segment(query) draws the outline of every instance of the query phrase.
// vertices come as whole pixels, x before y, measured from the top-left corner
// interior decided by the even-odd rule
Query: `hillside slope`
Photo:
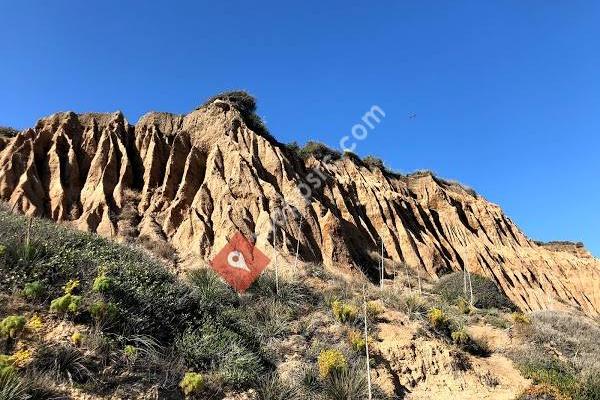
[[[458,185],[444,181],[428,173],[402,176],[366,166],[354,157],[345,156],[328,162],[311,157],[305,160],[264,133],[252,110],[243,109],[229,99],[216,99],[185,116],[153,112],[142,117],[134,127],[120,114],[91,114],[59,113],[40,120],[34,128],[20,133],[8,142],[0,154],[0,197],[10,203],[14,210],[31,215],[44,216],[57,221],[72,221],[79,228],[106,236],[143,237],[170,242],[182,255],[193,254],[207,259],[218,252],[236,230],[256,239],[257,245],[270,255],[274,250],[288,256],[295,252],[298,239],[300,259],[344,267],[359,267],[372,276],[376,275],[377,257],[382,241],[386,260],[386,277],[392,277],[402,262],[433,277],[465,268],[493,279],[517,305],[527,310],[574,306],[591,315],[600,313],[600,262],[596,259],[556,248],[545,248],[528,239],[500,208]],[[307,184],[312,186],[309,202],[302,197]],[[323,175],[315,187],[314,177]]]

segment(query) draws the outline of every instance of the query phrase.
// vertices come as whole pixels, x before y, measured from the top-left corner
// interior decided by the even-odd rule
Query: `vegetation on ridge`
[[[197,108],[198,109],[204,108],[216,101],[226,102],[237,109],[240,113],[247,127],[256,133],[264,137],[273,144],[280,145],[276,138],[271,134],[261,118],[256,112],[257,106],[255,98],[246,91],[238,90],[232,91],[225,91],[209,98],[204,104]]]

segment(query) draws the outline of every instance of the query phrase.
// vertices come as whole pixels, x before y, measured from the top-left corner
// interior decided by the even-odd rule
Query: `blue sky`
[[[334,146],[374,103],[386,112],[385,118],[356,149],[360,155],[374,154],[384,159],[389,167],[404,172],[430,168],[443,177],[460,180],[500,206],[530,237],[542,240],[583,240],[595,255],[600,255],[600,167],[600,1],[463,1],[441,2],[388,1],[376,2],[268,2],[36,1],[0,1],[0,124],[24,128],[33,125],[38,118],[57,111],[123,111],[132,123],[149,110],[185,113],[216,92],[237,87],[248,90],[259,99],[259,112],[279,141],[316,139]]]

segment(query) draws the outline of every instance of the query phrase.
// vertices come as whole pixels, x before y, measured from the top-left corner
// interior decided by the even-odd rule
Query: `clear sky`
[[[387,113],[385,118],[357,148],[359,155],[375,154],[400,173],[429,168],[443,177],[460,180],[500,206],[532,238],[542,240],[583,240],[596,256],[600,256],[600,138],[600,1],[389,1],[356,3],[349,1],[260,2],[256,1],[16,1],[0,0],[0,124],[23,128],[32,126],[39,117],[59,111],[123,111],[132,124],[148,110],[186,113],[220,90],[246,88],[258,98],[260,112],[272,133],[281,141],[317,139],[334,146],[374,103]]]

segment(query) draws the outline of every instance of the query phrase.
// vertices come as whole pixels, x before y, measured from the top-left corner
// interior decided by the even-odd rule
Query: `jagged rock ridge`
[[[493,278],[518,306],[530,310],[573,305],[592,315],[600,313],[600,260],[557,247],[545,248],[528,239],[499,207],[459,185],[447,182],[427,173],[404,176],[390,174],[378,168],[369,168],[351,156],[327,163],[311,157],[306,162],[268,136],[256,132],[256,124],[249,123],[248,114],[226,99],[216,100],[186,115],[153,112],[142,117],[135,126],[130,125],[121,113],[107,114],[58,113],[40,120],[35,127],[6,140],[0,155],[0,196],[19,212],[51,218],[57,221],[70,221],[81,229],[113,237],[142,235],[169,242],[183,254],[193,254],[208,259],[218,251],[235,231],[240,231],[268,253],[277,251],[284,255],[294,254],[298,239],[301,260],[351,268],[355,266],[374,276],[377,263],[374,258],[383,243],[387,277],[391,276],[401,262],[433,276],[465,268]],[[314,169],[326,178],[312,192],[307,203],[300,189]]]

